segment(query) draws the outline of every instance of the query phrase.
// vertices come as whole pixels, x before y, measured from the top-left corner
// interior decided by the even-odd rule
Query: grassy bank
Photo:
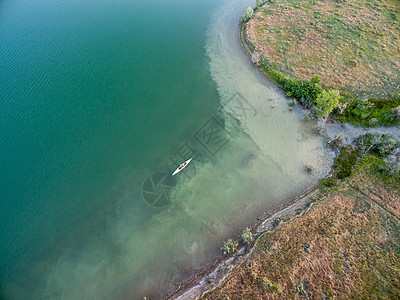
[[[314,199],[317,203],[307,213],[279,226],[274,230],[266,233],[257,239],[251,252],[240,264],[233,268],[229,274],[217,287],[203,295],[201,299],[353,299],[397,299],[400,295],[400,211],[400,176],[387,176],[380,171],[381,159],[373,156],[365,156],[354,168],[353,173],[344,182],[327,190]]]
[[[328,90],[332,88],[340,90],[342,98],[340,105],[331,115],[336,120],[364,126],[388,126],[400,124],[400,33],[400,6],[398,1],[392,0],[383,1],[351,0],[345,2],[308,0],[301,1],[295,0],[284,1],[278,0],[259,7],[253,17],[241,25],[241,39],[247,51],[263,73],[286,91],[288,95],[297,98],[304,106],[313,106],[321,88]],[[319,74],[321,82],[314,83],[309,79]]]

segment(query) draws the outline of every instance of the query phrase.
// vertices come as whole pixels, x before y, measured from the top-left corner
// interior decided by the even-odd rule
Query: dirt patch
[[[271,63],[279,70],[298,79],[310,79],[313,75],[320,74],[324,84],[357,92],[382,93],[389,93],[393,90],[398,90],[400,86],[400,6],[398,0],[379,0],[375,1],[361,0],[334,1],[330,0],[307,0],[303,1],[293,0],[279,0],[263,6],[247,24],[247,33],[250,40],[263,55],[265,59]]]

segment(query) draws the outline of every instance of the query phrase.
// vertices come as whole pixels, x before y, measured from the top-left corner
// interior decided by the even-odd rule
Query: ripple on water
[[[321,139],[310,133],[309,127],[300,121],[301,111],[289,112],[286,98],[254,68],[238,42],[238,20],[248,3],[244,0],[224,1],[213,17],[209,28],[206,49],[210,62],[210,70],[217,87],[223,109],[216,118],[223,121],[223,137],[229,141],[217,153],[209,154],[203,165],[190,177],[178,176],[173,199],[167,208],[157,209],[150,207],[139,197],[143,183],[141,174],[122,173],[107,199],[113,199],[114,205],[101,215],[98,230],[80,241],[73,239],[66,241],[50,256],[43,257],[32,272],[32,277],[37,277],[34,288],[22,289],[21,294],[27,296],[31,290],[35,291],[33,298],[95,299],[112,298],[143,298],[143,296],[158,295],[182,282],[189,273],[202,267],[219,252],[223,241],[236,234],[266,210],[274,208],[308,188],[328,171],[332,156],[322,145]],[[312,176],[305,174],[304,165],[311,162],[316,168]],[[83,232],[87,225],[83,220],[80,226]],[[185,171],[197,167],[194,162]]]

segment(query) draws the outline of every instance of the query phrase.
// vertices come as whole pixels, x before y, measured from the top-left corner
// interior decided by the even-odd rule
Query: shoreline
[[[303,192],[298,192],[289,196],[284,203],[269,211],[263,212],[248,226],[255,237],[251,245],[244,244],[241,239],[241,234],[239,231],[232,239],[239,243],[238,251],[232,254],[227,256],[222,253],[212,258],[210,263],[207,264],[199,270],[191,273],[185,281],[179,284],[177,288],[166,292],[160,299],[175,299],[180,300],[193,299],[197,299],[207,292],[217,287],[229,273],[230,270],[241,263],[251,252],[255,241],[263,234],[267,232],[271,232],[282,224],[290,221],[295,218],[304,214],[312,207],[315,202],[313,198],[319,191],[319,181],[323,178],[329,177],[332,172],[332,162],[328,173]],[[240,22],[237,36],[241,45],[242,50],[246,53],[251,62],[252,55],[248,45],[245,40],[244,31],[244,23]],[[277,89],[283,93],[286,92],[272,80],[264,75],[256,65],[254,70],[258,73]],[[280,220],[277,225],[276,220]]]
[[[254,244],[259,237],[265,233],[271,232],[284,223],[289,222],[297,217],[307,213],[314,204],[319,202],[329,196],[316,197],[319,191],[319,182],[300,195],[288,198],[288,201],[272,210],[262,214],[249,226],[255,238],[251,245],[247,245],[242,242],[239,233],[233,238],[238,242],[240,247],[236,253],[226,256],[221,254],[205,267],[191,276],[186,282],[179,286],[176,290],[169,293],[165,298],[172,299],[197,299],[207,292],[218,287],[234,268],[239,265],[252,253]],[[382,131],[390,135],[392,130],[385,127],[381,128],[373,128],[357,127],[359,130],[348,128],[346,123],[334,122],[329,126],[331,132],[327,131],[324,135],[330,139],[334,139],[333,135],[336,127],[341,126],[343,130],[342,134],[346,135],[352,140],[351,135],[359,136],[371,131]],[[243,49],[251,60],[253,52],[251,48],[253,45],[247,36],[245,23],[240,22],[239,27],[239,40]],[[267,80],[282,91],[285,92],[282,88],[269,78],[265,76]],[[328,174],[319,179],[331,177],[333,163]],[[257,66],[257,71],[265,75],[258,67]],[[400,137],[397,133],[396,138]],[[398,126],[393,127],[398,129]]]
[[[238,242],[240,247],[238,251],[228,256],[222,254],[212,260],[214,261],[192,275],[176,289],[165,294],[159,299],[174,299],[178,300],[197,299],[207,292],[217,287],[223,281],[233,268],[240,264],[252,251],[254,244],[259,237],[265,233],[271,232],[277,228],[282,224],[289,222],[293,219],[306,213],[316,202],[315,197],[319,190],[319,184],[317,184],[306,191],[299,196],[295,196],[290,200],[284,204],[274,209],[259,216],[253,224],[249,227],[254,236],[254,239],[251,245],[244,244],[240,239],[240,233],[233,239]],[[330,171],[327,178],[331,173]]]

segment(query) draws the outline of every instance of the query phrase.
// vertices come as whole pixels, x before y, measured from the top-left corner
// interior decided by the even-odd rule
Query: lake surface
[[[0,190],[0,296],[10,299],[141,299],[145,296],[158,296],[179,285],[189,273],[199,269],[218,253],[223,241],[238,233],[264,211],[275,207],[307,189],[328,171],[332,156],[322,145],[322,141],[312,133],[312,125],[301,121],[302,111],[289,112],[286,97],[259,74],[240,47],[237,37],[237,22],[248,1],[187,1],[181,0],[159,1],[92,1],[6,0],[0,2]],[[194,161],[178,176],[170,176],[177,164],[192,156]],[[312,162],[317,168],[312,176],[305,174],[303,166]]]

